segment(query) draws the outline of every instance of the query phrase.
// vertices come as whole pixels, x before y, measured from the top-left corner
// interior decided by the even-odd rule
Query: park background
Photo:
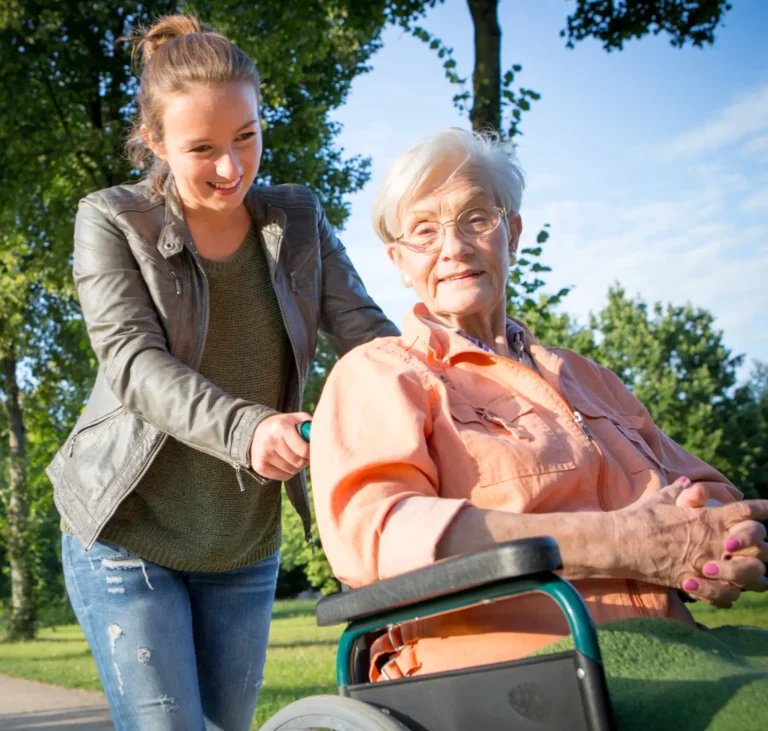
[[[388,165],[406,146],[444,126],[493,126],[514,138],[528,184],[523,203],[524,254],[510,275],[509,312],[526,320],[543,343],[575,348],[618,372],[669,435],[728,475],[747,495],[768,497],[768,157],[768,4],[760,0],[631,3],[638,12],[625,14],[626,3],[583,0],[290,0],[279,4],[209,0],[194,3],[97,1],[0,0],[0,172],[4,192],[0,208],[0,623],[8,641],[0,649],[0,672],[33,675],[49,666],[51,682],[97,686],[87,649],[75,643],[61,661],[45,642],[54,635],[78,643],[60,572],[58,521],[44,467],[73,424],[86,398],[96,367],[80,317],[69,269],[75,204],[86,193],[136,176],[121,152],[135,88],[126,50],[115,39],[159,14],[191,10],[228,35],[254,58],[263,76],[264,155],[261,182],[302,182],[317,191],[371,294],[396,323],[413,302],[373,233],[369,215],[376,187]],[[335,635],[313,630],[307,603],[279,605],[275,659],[282,650],[302,658],[306,686],[331,688],[327,665]],[[311,554],[292,511],[285,510],[280,596],[337,589],[321,551]],[[311,411],[335,356],[322,342],[305,404]],[[280,692],[280,670],[264,688],[270,709],[302,691]],[[501,37],[492,32],[496,12]],[[747,601],[745,613],[761,614]]]

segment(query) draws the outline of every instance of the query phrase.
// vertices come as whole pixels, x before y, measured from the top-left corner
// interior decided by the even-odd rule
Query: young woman
[[[75,226],[74,273],[82,309],[99,366],[95,387],[77,424],[48,469],[62,521],[64,570],[70,599],[94,654],[117,729],[237,730],[250,728],[262,676],[278,565],[281,481],[310,534],[310,518],[304,474],[310,452],[295,427],[311,417],[300,411],[303,386],[315,351],[318,328],[327,333],[340,354],[372,338],[398,332],[369,297],[312,191],[298,185],[254,186],[262,151],[258,72],[251,61],[228,40],[186,15],[159,19],[136,43],[143,60],[137,120],[128,146],[137,164],[149,168],[148,180],[92,193],[81,202]]]

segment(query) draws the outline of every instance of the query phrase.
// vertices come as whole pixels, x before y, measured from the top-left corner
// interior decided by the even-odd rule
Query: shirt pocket
[[[484,487],[519,478],[576,469],[573,453],[565,436],[558,436],[536,412],[532,403],[518,396],[509,396],[496,399],[489,405],[477,405],[458,399],[449,404],[450,413],[456,429],[468,453],[474,462],[478,479],[477,486]]]
[[[611,411],[602,412],[590,403],[576,401],[571,403],[575,411],[586,417],[587,426],[598,440],[601,447],[607,448],[625,472],[632,475],[648,470],[652,470],[663,473],[663,467],[650,447],[639,432],[645,422],[641,417],[622,414]]]

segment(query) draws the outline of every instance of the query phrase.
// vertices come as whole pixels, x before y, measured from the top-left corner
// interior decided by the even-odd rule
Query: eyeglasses
[[[445,234],[445,226],[454,222],[459,233],[468,238],[477,238],[492,233],[499,225],[506,213],[505,209],[498,207],[478,207],[462,211],[454,220],[445,222],[433,221],[420,221],[412,226],[409,230],[396,239],[394,243],[400,244],[418,253],[429,253],[438,249],[441,245],[441,234]]]

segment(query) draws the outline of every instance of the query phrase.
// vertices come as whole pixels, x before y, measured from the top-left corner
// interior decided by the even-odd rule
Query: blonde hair
[[[127,40],[133,44],[132,59],[140,58],[142,68],[137,99],[138,108],[126,146],[126,151],[132,163],[139,169],[147,172],[151,190],[161,196],[164,191],[164,182],[169,170],[167,163],[156,157],[145,141],[145,133],[149,133],[153,140],[163,140],[163,117],[166,101],[170,95],[186,92],[193,84],[215,85],[237,82],[252,83],[258,95],[260,84],[260,76],[253,62],[227,38],[201,23],[196,17],[184,14],[162,16],[148,29],[140,29]]]
[[[468,175],[481,181],[487,186],[497,205],[504,208],[509,215],[516,215],[520,210],[524,185],[523,172],[517,163],[512,144],[492,131],[470,131],[458,128],[446,128],[414,144],[398,157],[386,173],[373,204],[373,225],[378,236],[386,243],[392,243],[400,233],[399,228],[401,217],[407,206],[457,175]]]

